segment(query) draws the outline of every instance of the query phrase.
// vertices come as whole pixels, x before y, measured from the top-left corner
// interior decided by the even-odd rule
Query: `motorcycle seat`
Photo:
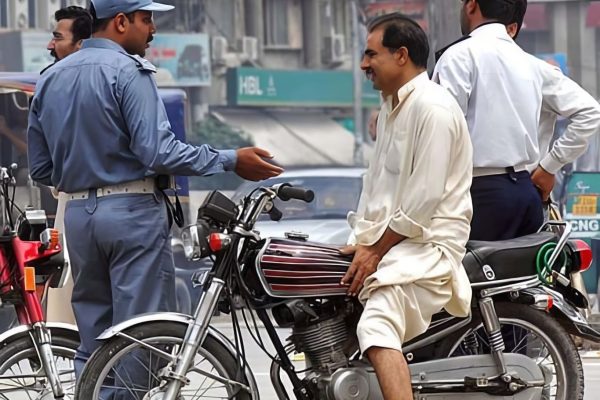
[[[492,286],[508,284],[512,281],[527,279],[536,275],[536,257],[541,247],[545,244],[558,241],[556,235],[551,232],[540,232],[508,240],[498,241],[469,241],[466,246],[467,250],[463,263],[471,283],[475,286]]]

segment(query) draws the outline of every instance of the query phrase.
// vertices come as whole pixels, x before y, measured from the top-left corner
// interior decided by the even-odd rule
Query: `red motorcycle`
[[[0,307],[14,306],[19,325],[0,334],[0,399],[36,399],[41,400],[73,398],[75,382],[74,362],[75,352],[79,344],[79,336],[75,326],[67,324],[46,322],[43,307],[49,287],[58,287],[65,269],[59,231],[47,228],[45,211],[31,209],[21,210],[15,203],[15,163],[9,168],[0,168],[0,190],[2,229],[0,236]]]

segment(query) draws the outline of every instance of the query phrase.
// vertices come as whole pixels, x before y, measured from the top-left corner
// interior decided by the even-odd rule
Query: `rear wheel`
[[[0,352],[0,400],[27,400],[31,399],[46,400],[55,399],[32,340],[30,336],[25,336],[4,345]],[[74,359],[76,350],[79,345],[78,341],[71,337],[64,336],[56,333],[51,333],[52,349],[60,379],[65,395],[64,400],[70,400],[74,399],[75,381]]]
[[[535,360],[549,383],[544,389],[544,400],[582,400],[584,395],[584,377],[582,363],[576,348],[570,336],[553,317],[546,313],[526,305],[513,303],[495,303],[496,311],[502,327],[502,333],[506,347],[505,353],[512,352],[526,355]],[[446,340],[442,348],[442,356],[449,357],[473,354],[482,354],[489,353],[489,346],[488,339],[480,319],[474,320],[472,325],[451,339]]]
[[[77,398],[89,400],[109,399],[130,400],[154,400],[162,399],[161,374],[172,358],[180,350],[187,327],[185,324],[161,321],[143,324],[129,329],[124,333],[131,338],[122,336],[114,337],[97,350],[88,361],[83,371],[77,391]],[[236,359],[227,349],[212,337],[208,336],[196,355],[191,368],[186,375],[190,383],[182,387],[180,394],[181,399],[189,400],[210,399],[226,399],[249,400],[253,397],[234,381],[247,386],[247,380],[239,371]]]

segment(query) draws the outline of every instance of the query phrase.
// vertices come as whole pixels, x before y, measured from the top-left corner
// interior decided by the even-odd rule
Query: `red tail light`
[[[216,253],[228,247],[232,239],[228,235],[221,233],[213,233],[209,235],[209,246],[212,252]]]
[[[571,240],[574,255],[578,261],[579,266],[575,268],[577,270],[581,272],[586,271],[591,265],[593,260],[593,256],[592,251],[589,245],[584,241],[579,239]]]

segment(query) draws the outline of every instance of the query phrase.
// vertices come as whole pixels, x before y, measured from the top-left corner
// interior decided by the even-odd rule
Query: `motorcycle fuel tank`
[[[320,244],[306,241],[280,238],[268,238],[256,259],[256,271],[265,290],[270,296],[282,298],[315,297],[324,297],[345,295],[348,287],[341,285],[341,280],[351,264],[352,256],[340,254],[340,247]]]

